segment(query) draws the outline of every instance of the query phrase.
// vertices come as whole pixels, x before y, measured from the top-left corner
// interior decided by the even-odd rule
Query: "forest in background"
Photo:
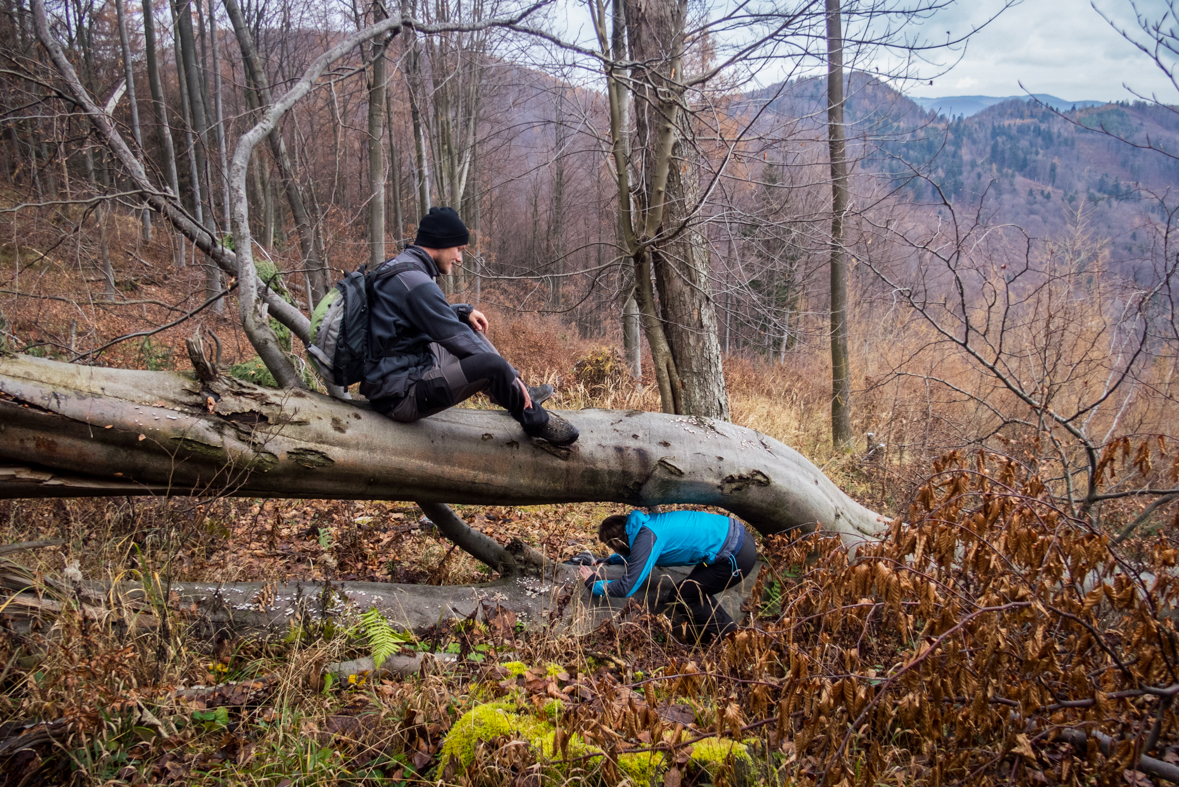
[[[768,567],[744,604],[750,626],[738,637],[702,651],[667,619],[636,605],[582,637],[495,606],[412,634],[350,614],[323,620],[305,610],[274,640],[224,630],[208,604],[183,602],[167,582],[257,582],[260,609],[279,582],[370,581],[465,586],[502,575],[457,549],[409,504],[383,502],[148,499],[4,502],[5,543],[55,542],[0,556],[4,589],[1,748],[6,783],[444,783],[529,784],[560,780],[608,783],[1145,783],[1178,775],[1174,609],[1179,458],[1175,450],[1175,109],[1165,105],[1111,105],[1058,114],[1032,104],[1004,104],[953,122],[923,112],[861,67],[868,55],[847,46],[842,122],[848,165],[841,233],[833,241],[830,82],[813,75],[832,60],[829,10],[806,4],[749,19],[711,18],[684,3],[599,5],[598,45],[554,46],[542,15],[491,3],[409,5],[397,34],[360,43],[331,64],[248,157],[238,197],[229,178],[241,138],[326,50],[390,12],[382,6],[50,4],[46,18],[82,88],[114,123],[106,131],[38,39],[33,4],[12,0],[2,16],[4,48],[0,318],[4,350],[100,367],[186,370],[185,338],[215,332],[220,364],[241,379],[273,386],[283,370],[262,357],[257,331],[273,329],[297,378],[311,385],[291,325],[242,325],[254,285],[217,260],[218,248],[240,253],[229,209],[243,205],[258,282],[305,313],[345,270],[392,255],[428,204],[456,205],[474,232],[471,252],[445,289],[493,318],[492,339],[530,380],[558,382],[557,407],[647,410],[727,418],[802,451],[859,502],[894,519],[880,542],[851,558],[838,539],[770,537],[762,544]],[[594,547],[595,522],[618,505],[458,507],[461,517],[502,543],[517,537],[557,560]],[[832,437],[832,263],[846,259],[851,445]],[[357,675],[328,668],[360,656],[437,653],[416,675]],[[649,8],[680,11],[682,52],[663,52]],[[88,583],[155,580],[155,590],[104,594]],[[446,743],[491,712],[483,744]],[[769,63],[786,71],[772,87],[753,88],[749,76]],[[858,21],[873,9],[843,4],[850,41]],[[716,33],[741,21],[752,38]]]

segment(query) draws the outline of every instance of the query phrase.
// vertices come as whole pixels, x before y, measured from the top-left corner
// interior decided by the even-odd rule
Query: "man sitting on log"
[[[741,522],[732,517],[696,511],[677,511],[651,515],[635,510],[626,515],[616,515],[605,518],[599,526],[599,539],[615,551],[600,564],[626,564],[624,577],[609,581],[598,578],[598,572],[583,565],[579,570],[580,577],[595,596],[628,597],[641,586],[654,566],[695,566],[685,579],[674,588],[672,600],[686,607],[699,641],[705,642],[733,631],[738,627],[713,596],[742,581],[755,566],[757,549],[754,537]]]
[[[557,446],[569,445],[578,439],[578,430],[562,418],[547,412],[540,404],[554,392],[550,385],[526,387],[515,369],[503,359],[484,335],[489,323],[484,314],[467,304],[449,304],[435,279],[452,271],[469,242],[469,231],[451,207],[432,207],[420,222],[414,244],[373,272],[370,302],[370,344],[372,360],[366,362],[364,379],[359,390],[380,412],[402,422],[412,422],[448,408],[484,390],[494,403],[506,409],[530,437],[542,438]]]

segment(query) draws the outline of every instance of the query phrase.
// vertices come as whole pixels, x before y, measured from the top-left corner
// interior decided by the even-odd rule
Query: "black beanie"
[[[452,207],[431,207],[426,215],[421,218],[414,245],[436,249],[443,249],[467,245],[469,241],[469,231]]]

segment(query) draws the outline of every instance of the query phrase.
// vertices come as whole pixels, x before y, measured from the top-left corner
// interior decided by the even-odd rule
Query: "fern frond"
[[[379,669],[386,658],[398,652],[404,637],[393,631],[385,618],[374,606],[360,616],[360,627],[367,639],[374,663],[374,670]]]

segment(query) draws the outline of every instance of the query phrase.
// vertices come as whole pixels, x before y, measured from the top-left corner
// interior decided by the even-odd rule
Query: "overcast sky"
[[[1026,92],[1050,94],[1067,101],[1095,100],[1102,101],[1133,100],[1124,84],[1146,97],[1154,93],[1164,103],[1179,104],[1179,93],[1154,62],[1118,33],[1095,9],[1089,0],[1024,0],[1003,11],[957,51],[935,50],[930,57],[937,62],[917,64],[917,72],[925,75],[924,80],[893,84],[910,96],[930,97],[977,95],[1004,97]],[[1003,0],[959,0],[921,25],[921,36],[930,43],[958,40],[1002,10]],[[558,0],[554,24],[559,35],[592,47],[589,19],[584,0]],[[768,85],[785,78],[819,73],[825,66],[813,59],[792,72],[787,64],[757,63],[750,84]],[[1148,40],[1136,21],[1131,0],[1093,0],[1108,16],[1140,42]],[[1168,12],[1168,0],[1134,0],[1145,19],[1166,21],[1165,28],[1179,31],[1179,24]],[[751,0],[754,6],[774,5],[795,7],[814,4],[812,0]],[[858,64],[871,73],[878,64],[882,73],[900,73],[901,69],[884,61]],[[883,0],[889,7],[916,6],[941,0]],[[712,9],[742,4],[742,0],[704,0]],[[906,34],[917,32],[908,26]],[[1178,66],[1172,54],[1171,66]]]
[[[1114,30],[1094,9],[1089,0],[1027,0],[1001,13],[998,18],[969,41],[962,61],[941,77],[904,88],[909,95],[934,97],[966,95],[1007,96],[1021,94],[1020,82],[1028,92],[1047,93],[1069,101],[1090,100],[1111,101],[1133,99],[1123,83],[1144,95],[1155,93],[1165,103],[1179,103],[1179,94],[1154,63]],[[994,0],[963,0],[925,24],[926,33],[933,40],[949,31],[956,36],[983,22],[996,8]],[[1096,0],[1097,6],[1140,40],[1144,40],[1129,0]],[[1138,0],[1138,10],[1146,17],[1160,20],[1167,11],[1167,0]],[[1179,28],[1171,16],[1166,27]]]

